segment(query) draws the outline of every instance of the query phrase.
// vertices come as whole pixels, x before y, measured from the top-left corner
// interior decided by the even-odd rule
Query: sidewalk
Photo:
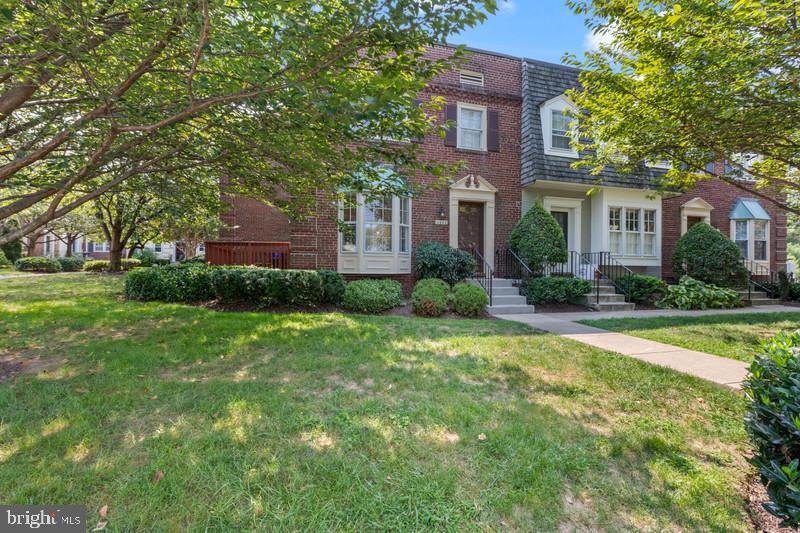
[[[602,349],[638,359],[653,364],[665,367],[735,389],[741,389],[741,382],[745,379],[749,365],[744,362],[715,355],[695,351],[576,323],[575,321],[608,318],[670,316],[693,316],[746,313],[791,312],[800,313],[800,308],[785,306],[760,306],[756,308],[745,308],[730,310],[684,311],[674,310],[667,310],[607,312],[589,312],[546,314],[505,315],[499,318],[520,322],[535,328]]]

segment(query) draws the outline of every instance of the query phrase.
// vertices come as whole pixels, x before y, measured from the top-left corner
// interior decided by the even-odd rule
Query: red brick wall
[[[699,196],[714,207],[711,213],[711,224],[730,238],[730,222],[729,215],[738,198],[755,196],[735,186],[717,179],[698,182],[694,189],[680,196],[663,199],[662,276],[668,279],[673,278],[672,265],[672,255],[676,244],[681,235],[681,205]],[[786,250],[787,221],[785,213],[769,201],[760,199],[760,203],[768,212],[772,218],[770,225],[770,268],[776,270],[784,268],[787,257]],[[743,182],[749,188],[753,187],[747,183]]]
[[[521,66],[519,61],[489,54],[473,53],[462,67],[485,74],[485,88],[461,87],[457,70],[437,77],[419,97],[424,100],[433,95],[443,96],[448,103],[462,102],[483,105],[500,113],[500,151],[475,153],[445,146],[443,140],[436,135],[428,136],[422,143],[421,157],[445,163],[465,162],[468,168],[454,178],[459,179],[469,174],[480,175],[498,189],[495,208],[495,244],[500,245],[506,241],[510,232],[520,217],[521,203],[520,171],[521,97]],[[319,192],[317,216],[304,221],[290,221],[274,210],[255,201],[236,198],[232,200],[233,210],[223,218],[226,223],[239,228],[223,233],[222,237],[238,240],[286,240],[287,230],[292,247],[292,267],[297,268],[325,268],[336,269],[338,235],[335,221],[336,209],[325,193]],[[433,224],[441,208],[449,215],[449,195],[446,183],[437,190],[428,190],[412,200],[412,250],[423,241],[431,240],[449,243],[449,226]],[[432,185],[436,182],[436,177],[420,174],[410,178],[413,183]],[[436,47],[429,52],[432,57],[445,57],[452,53],[452,48]],[[411,284],[413,276],[388,276],[400,280],[407,291]],[[444,110],[440,110],[438,119],[444,123]]]

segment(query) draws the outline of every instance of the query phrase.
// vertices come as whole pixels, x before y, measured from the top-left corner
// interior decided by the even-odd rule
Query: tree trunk
[[[25,240],[26,256],[32,256],[35,252],[35,248],[36,244],[41,236],[43,235],[44,231],[40,231],[34,232],[26,236]]]
[[[111,245],[109,255],[109,270],[113,272],[117,272],[122,270],[122,256],[124,249],[124,245],[121,241],[121,229],[113,228],[111,235]]]
[[[70,235],[71,234],[67,234],[65,240],[66,248],[65,257],[72,257],[73,251],[73,246],[76,239],[75,237]]]

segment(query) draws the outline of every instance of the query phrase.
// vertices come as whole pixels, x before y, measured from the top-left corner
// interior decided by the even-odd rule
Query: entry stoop
[[[495,315],[529,314],[534,312],[534,306],[528,304],[525,296],[520,295],[519,288],[513,285],[513,280],[508,279],[494,278],[492,282],[493,295],[492,300],[492,305],[487,309],[490,314]]]
[[[738,291],[742,301],[746,302],[753,306],[780,305],[782,300],[770,298],[766,291],[749,291],[743,290],[745,291]]]
[[[617,293],[612,283],[606,279],[601,279],[599,288],[593,284],[592,292],[582,297],[578,302],[597,311],[631,311],[635,309],[635,303],[625,302],[625,296]]]

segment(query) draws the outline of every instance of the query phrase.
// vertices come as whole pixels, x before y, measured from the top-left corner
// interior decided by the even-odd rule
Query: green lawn
[[[751,362],[765,340],[782,330],[795,330],[800,328],[800,308],[797,313],[756,313],[678,317],[629,318],[592,320],[581,321],[580,323],[693,350],[714,354],[747,362]]]
[[[5,503],[76,503],[88,506],[90,527],[98,520],[98,509],[108,504],[108,531],[572,531],[747,531],[751,529],[740,487],[747,472],[742,396],[721,387],[505,321],[456,321],[329,314],[221,313],[190,306],[123,302],[120,277],[78,275],[0,280],[0,359],[22,358],[40,370],[0,382],[0,498]]]

